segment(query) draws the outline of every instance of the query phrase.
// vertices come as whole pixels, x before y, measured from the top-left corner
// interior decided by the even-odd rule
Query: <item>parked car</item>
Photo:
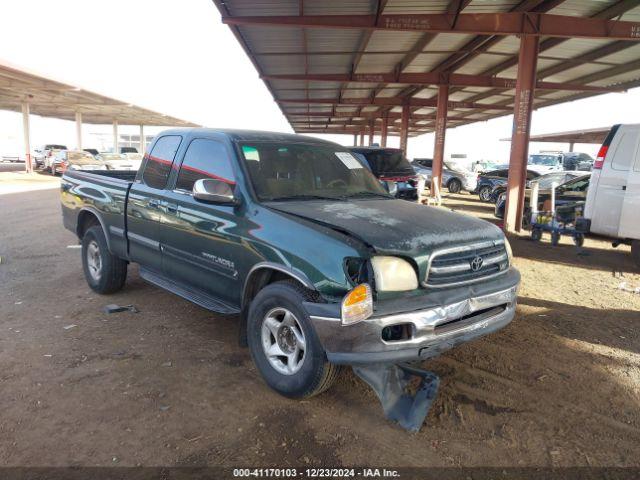
[[[528,162],[528,169],[535,171],[540,174],[543,174],[555,171],[579,170],[584,171],[590,171],[593,165],[594,159],[587,154],[578,152],[560,152],[556,153],[542,153],[529,155]]]
[[[88,152],[85,151],[59,150],[51,162],[51,173],[55,175],[64,173],[68,169],[89,171],[90,170],[106,170],[106,166],[100,162],[96,160],[96,158]]]
[[[62,150],[67,150],[67,146],[60,144],[45,144],[45,145],[38,147],[34,150],[34,159],[37,166],[49,170],[51,169],[51,162],[56,153]]]
[[[448,162],[443,162],[442,179],[442,185],[446,187],[450,193],[459,193],[462,189],[471,192],[476,191],[477,183],[477,174],[475,173],[451,166]],[[432,159],[424,158],[417,158],[410,162],[416,172],[426,176],[430,181],[432,176]]]
[[[553,172],[542,175],[532,180],[538,183],[540,190],[550,189],[553,183],[556,183],[558,186],[578,177],[585,175],[585,172],[575,171],[562,171],[558,172]],[[492,190],[491,197],[491,201],[496,204],[500,196],[506,192],[506,184],[498,185]]]
[[[87,152],[93,155],[94,157],[98,155],[99,153],[100,152],[96,149],[92,148],[86,148],[82,150],[86,152]]]
[[[396,197],[407,200],[417,200],[418,196],[417,189],[417,178],[413,169],[401,150],[392,148],[378,147],[350,147],[350,151],[380,180],[387,191]]]
[[[329,387],[338,373],[337,365],[367,365],[422,360],[506,326],[514,316],[520,275],[511,264],[511,249],[502,231],[490,223],[474,217],[389,197],[374,175],[343,146],[307,136],[277,133],[193,128],[165,130],[155,138],[139,172],[66,172],[61,181],[62,222],[82,241],[82,261],[86,282],[99,294],[115,293],[124,286],[129,263],[138,263],[141,277],[214,312],[238,315],[241,338],[248,343],[257,370],[271,388],[288,397],[300,398],[315,395]]]
[[[506,185],[508,178],[508,168],[486,172],[477,176],[477,192],[480,199],[484,202],[488,202],[492,201],[492,192],[495,187],[499,185]],[[532,180],[540,176],[537,172],[531,170],[527,170],[527,185]]]
[[[130,159],[124,154],[104,153],[100,153],[95,157],[105,165],[107,170],[132,170],[137,171],[139,168],[142,161],[142,157],[135,159]]]
[[[559,206],[570,203],[585,202],[587,191],[589,187],[591,174],[582,172],[582,174],[560,185],[556,189],[556,205]],[[530,203],[531,189],[528,188],[525,192],[525,203],[523,217],[523,228],[529,228],[531,217],[531,208]],[[544,188],[540,185],[538,201],[538,210],[542,210],[546,201],[550,200],[551,196],[551,184]],[[498,198],[496,203],[494,215],[498,218],[504,218],[504,213],[506,202],[506,192],[503,192]]]
[[[614,125],[600,149],[593,167],[592,180],[586,201],[583,221],[578,225],[582,231],[612,238],[615,246],[623,243],[631,245],[631,253],[636,265],[640,266],[640,124]]]
[[[119,153],[123,154],[132,153],[138,153],[138,151],[136,147],[120,147],[119,149]]]

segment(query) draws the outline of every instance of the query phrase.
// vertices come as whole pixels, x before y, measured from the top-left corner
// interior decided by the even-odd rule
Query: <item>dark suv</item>
[[[478,176],[477,188],[477,192],[481,201],[486,202],[490,202],[492,199],[492,191],[497,186],[506,184],[508,179],[508,169],[501,169],[499,170],[489,171]],[[540,175],[534,171],[530,170],[527,170],[527,187],[529,182]]]
[[[408,200],[417,200],[418,196],[417,189],[417,178],[414,170],[408,160],[399,149],[380,147],[350,147],[351,152],[379,179],[386,190],[397,198]]]

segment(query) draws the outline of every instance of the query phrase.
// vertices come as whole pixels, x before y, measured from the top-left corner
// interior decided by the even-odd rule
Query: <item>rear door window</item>
[[[622,134],[614,153],[611,166],[613,170],[622,171],[629,171],[634,158],[638,141],[639,131],[624,131]]]
[[[176,189],[183,190],[191,192],[196,181],[200,179],[214,179],[222,181],[230,185],[235,185],[235,177],[232,165],[226,149],[224,145],[216,141],[207,139],[195,139],[190,143],[181,166],[176,183]],[[253,153],[259,159],[257,150]]]
[[[163,189],[166,185],[167,180],[176,154],[183,137],[176,135],[161,136],[158,140],[149,154],[142,179],[145,184],[152,188],[159,189]]]

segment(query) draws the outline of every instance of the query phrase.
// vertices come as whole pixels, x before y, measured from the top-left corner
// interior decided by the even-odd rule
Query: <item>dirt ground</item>
[[[583,249],[577,249],[568,241],[551,248],[548,238],[537,244],[524,237],[511,240],[522,280],[516,319],[501,332],[466,345],[423,365],[441,376],[439,395],[421,431],[413,435],[386,421],[374,393],[348,369],[331,391],[307,401],[290,401],[267,389],[253,366],[248,351],[237,345],[236,318],[222,318],[142,281],[132,267],[124,291],[107,297],[91,293],[84,280],[75,237],[62,227],[56,188],[16,192],[14,176],[0,173],[0,466],[120,465],[169,466],[221,465],[330,466],[348,465],[411,466],[640,466],[640,295],[617,289],[621,282],[640,286],[640,272],[632,265],[628,247],[612,248],[607,242],[588,239]],[[478,202],[477,196],[461,195],[446,198],[448,207],[492,220],[492,206]],[[140,313],[102,314],[102,308],[107,304],[136,305]],[[55,180],[47,177],[48,186],[55,186]]]

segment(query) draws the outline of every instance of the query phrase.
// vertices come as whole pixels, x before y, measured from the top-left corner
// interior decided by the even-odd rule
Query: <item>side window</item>
[[[235,174],[234,176],[232,165],[224,145],[214,140],[202,139],[195,139],[190,144],[187,150],[179,172],[176,184],[176,189],[191,191],[196,180],[201,179],[215,179],[220,180],[230,185],[235,185]]]
[[[612,165],[611,163],[612,169],[620,171],[629,171],[637,146],[639,133],[636,131],[628,131],[623,133],[613,154]]]
[[[143,182],[151,188],[162,189],[165,187],[171,168],[175,156],[183,137],[175,135],[169,135],[159,138],[149,155],[142,178]]]

